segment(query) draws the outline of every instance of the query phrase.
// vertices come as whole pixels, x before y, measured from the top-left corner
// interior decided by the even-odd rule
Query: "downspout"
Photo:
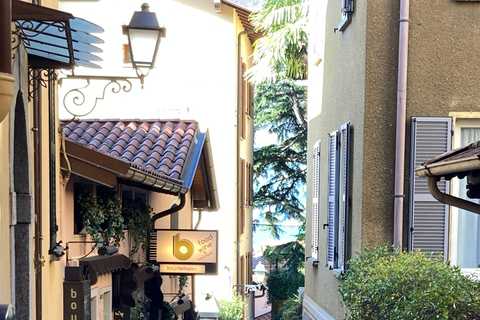
[[[480,214],[480,205],[476,203],[472,202],[443,193],[440,191],[437,185],[437,178],[435,177],[427,176],[427,184],[430,192],[435,199],[444,204],[454,206],[464,210],[469,211]]]
[[[241,43],[241,37],[248,33],[244,30],[238,34],[237,39],[237,104],[236,123],[237,127],[236,134],[236,182],[235,180],[237,190],[236,195],[236,208],[235,223],[236,227],[235,232],[236,232],[235,245],[235,254],[234,259],[236,260],[236,264],[235,283],[238,283],[239,279],[239,266],[240,242],[240,238],[238,220],[240,204],[240,167],[241,163],[240,158],[240,142],[241,136],[240,129],[242,125],[241,120],[242,101],[241,97],[242,91],[242,85],[243,81],[242,76]]]
[[[405,197],[404,192],[405,141],[407,83],[408,46],[409,16],[409,0],[400,0],[399,40],[398,67],[397,102],[396,142],[395,173],[394,208],[394,232],[393,243],[396,248],[402,248],[403,224],[403,206]]]
[[[176,205],[177,204],[172,205],[172,207],[168,209],[158,213],[154,214],[151,219],[154,225],[158,219],[165,217],[182,209],[183,209],[186,203],[185,198],[185,194],[180,194],[180,204]]]
[[[42,218],[43,214],[42,209],[42,204],[41,200],[43,196],[42,191],[42,157],[41,153],[42,147],[42,138],[41,111],[42,92],[40,82],[40,80],[33,80],[37,83],[34,83],[33,88],[39,88],[33,93],[34,123],[34,144],[34,177],[35,181],[34,190],[34,196],[35,200],[34,204],[35,212],[35,263],[36,267],[35,278],[35,282],[36,320],[42,320],[43,314],[42,309],[42,271],[44,260],[42,253],[42,241],[43,237],[42,232]],[[41,71],[33,70],[36,79],[41,76]],[[37,5],[41,5],[41,0],[33,0],[32,3]]]
[[[35,221],[35,229],[34,233],[35,243],[34,247],[35,257],[34,261],[35,269],[35,298],[36,320],[42,320],[42,266],[43,262],[42,249],[42,213],[42,204],[41,200],[43,196],[42,191],[42,158],[41,154],[42,142],[42,132],[40,108],[41,106],[41,89],[34,91],[33,102],[33,126],[34,160],[34,199]],[[41,73],[37,70],[32,70],[36,77]]]
[[[236,283],[239,279],[238,274],[241,269],[239,266],[240,242],[240,238],[238,222],[239,210],[241,209],[240,196],[240,178],[241,180],[240,173],[241,160],[240,157],[240,145],[241,135],[240,131],[242,126],[241,120],[242,114],[242,98],[241,100],[242,92],[242,85],[243,81],[241,51],[241,37],[254,32],[254,30],[251,29],[240,32],[237,37],[237,115],[236,113],[237,118],[236,125],[237,125],[236,144],[236,185],[237,189],[236,202],[236,242],[235,255],[237,268],[236,269]]]

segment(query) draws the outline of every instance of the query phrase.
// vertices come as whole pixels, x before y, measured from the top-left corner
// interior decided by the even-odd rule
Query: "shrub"
[[[293,297],[285,301],[282,307],[279,315],[279,319],[282,320],[302,320],[302,305],[299,298],[297,297]]]
[[[393,250],[393,247],[381,247],[371,251],[365,250],[356,258],[349,261],[349,268],[343,276],[344,281],[341,285],[339,291],[345,305],[349,311],[347,319],[366,319],[370,320],[381,319],[401,320],[418,319],[480,319],[480,284],[461,274],[459,266],[453,266],[442,258],[424,254],[419,251],[410,252]]]
[[[296,270],[288,269],[286,270],[274,270],[270,272],[267,278],[268,296],[268,303],[271,303],[276,300],[285,300],[293,297],[297,295],[299,287],[303,287],[305,278],[304,274],[301,273]]]
[[[223,300],[218,301],[220,309],[220,315],[219,320],[235,320],[242,319],[245,306],[245,303],[240,295],[234,295],[233,299],[229,301]]]

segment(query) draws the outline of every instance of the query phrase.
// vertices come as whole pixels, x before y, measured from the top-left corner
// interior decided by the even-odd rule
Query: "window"
[[[445,205],[435,200],[429,193],[426,180],[415,176],[411,171],[410,216],[409,249],[420,249],[425,252],[441,253],[454,264],[459,265],[463,269],[476,269],[480,264],[480,218],[477,214],[452,206]],[[480,119],[457,119],[453,128],[454,135],[452,140],[452,118],[445,118],[434,117],[430,118],[412,118],[412,168],[417,167],[424,161],[459,147],[463,146],[480,139]],[[453,178],[450,183],[443,180],[437,183],[440,191],[471,201],[480,201],[477,199],[471,199],[466,196],[466,179]]]
[[[320,169],[320,141],[318,141],[314,144],[313,153],[313,173],[312,196],[312,229],[311,254],[311,258],[318,259],[318,231],[319,199],[319,191]]]
[[[247,111],[247,115],[251,118],[253,119],[254,111],[254,87],[252,84],[248,83],[248,96]]]
[[[147,191],[141,189],[123,186],[122,187],[122,201],[126,199],[135,200],[140,200],[147,201]]]
[[[455,264],[459,265],[463,268],[478,268],[480,264],[480,215],[451,206],[450,245],[450,260]],[[462,147],[480,139],[480,119],[460,119],[455,122],[454,133],[453,148]],[[456,178],[452,180],[452,192],[454,195],[469,201],[480,203],[480,199],[471,199],[467,197],[467,178],[461,179]]]
[[[91,320],[97,320],[98,318],[98,288],[93,288],[91,291]]]
[[[343,32],[351,21],[351,18],[354,11],[354,0],[341,0],[342,2],[342,6],[341,10],[342,14],[342,19],[341,21],[335,30],[335,31],[339,31]]]
[[[80,198],[90,195],[95,197],[99,197],[101,198],[115,192],[114,188],[111,188],[91,182],[83,181],[75,181],[74,184],[74,234],[84,234],[84,227],[82,210],[80,204]]]
[[[328,221],[327,266],[332,269],[338,274],[342,273],[346,270],[346,265],[348,249],[348,224],[350,208],[350,127],[350,123],[348,122],[341,126],[340,130],[335,131],[329,134],[328,193]]]
[[[240,114],[241,122],[241,136],[240,134],[241,139],[245,139],[246,138],[247,120],[247,116],[246,118],[247,112],[248,99],[247,95],[248,89],[248,85],[247,81],[244,76],[246,71],[246,64],[242,62],[242,78],[243,80],[241,84],[241,88],[242,88],[240,93],[241,95],[241,110],[239,110]]]
[[[101,293],[100,298],[103,302],[103,312],[102,312],[104,320],[111,320],[112,318],[112,299],[111,286],[109,286],[101,289]]]

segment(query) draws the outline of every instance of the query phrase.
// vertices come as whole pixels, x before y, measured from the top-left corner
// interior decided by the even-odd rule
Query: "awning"
[[[123,254],[113,254],[115,255],[101,256],[102,255],[81,259],[79,260],[80,266],[84,268],[88,268],[88,274],[92,285],[96,284],[99,276],[121,270],[130,268],[133,262]]]
[[[469,211],[480,214],[480,205],[476,203],[441,192],[436,183],[442,179],[449,180],[455,177],[462,179],[467,177],[467,196],[470,198],[480,198],[480,141],[476,141],[468,145],[440,155],[426,161],[422,163],[419,167],[415,168],[416,174],[421,177],[427,178],[427,183],[429,191],[435,199],[442,203],[460,208]]]
[[[470,174],[478,175],[480,172],[480,141],[476,141],[468,145],[437,156],[424,162],[419,167],[415,168],[416,173],[421,177],[426,177],[430,176],[439,178],[444,177],[447,181],[454,177],[464,178]]]
[[[101,49],[93,45],[103,43],[103,40],[91,34],[104,32],[102,28],[92,23],[80,18],[76,18],[69,13],[17,0],[12,0],[12,17],[17,29],[16,33],[20,38],[26,49],[29,56],[29,66],[33,68],[73,69],[75,65],[92,68],[99,68],[101,67],[91,61],[101,61],[103,60],[94,53],[101,53]],[[13,43],[13,47],[19,44]]]

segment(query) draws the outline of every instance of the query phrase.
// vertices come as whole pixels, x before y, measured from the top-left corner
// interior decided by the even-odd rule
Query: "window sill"
[[[342,269],[336,268],[338,269],[333,269],[333,273],[338,279],[343,273]]]
[[[345,16],[339,24],[334,30],[335,32],[338,31],[343,32],[350,23],[351,21],[351,14],[346,14]]]
[[[319,261],[315,258],[311,257],[307,257],[309,258],[306,258],[306,262],[307,262],[315,267],[318,267]]]

